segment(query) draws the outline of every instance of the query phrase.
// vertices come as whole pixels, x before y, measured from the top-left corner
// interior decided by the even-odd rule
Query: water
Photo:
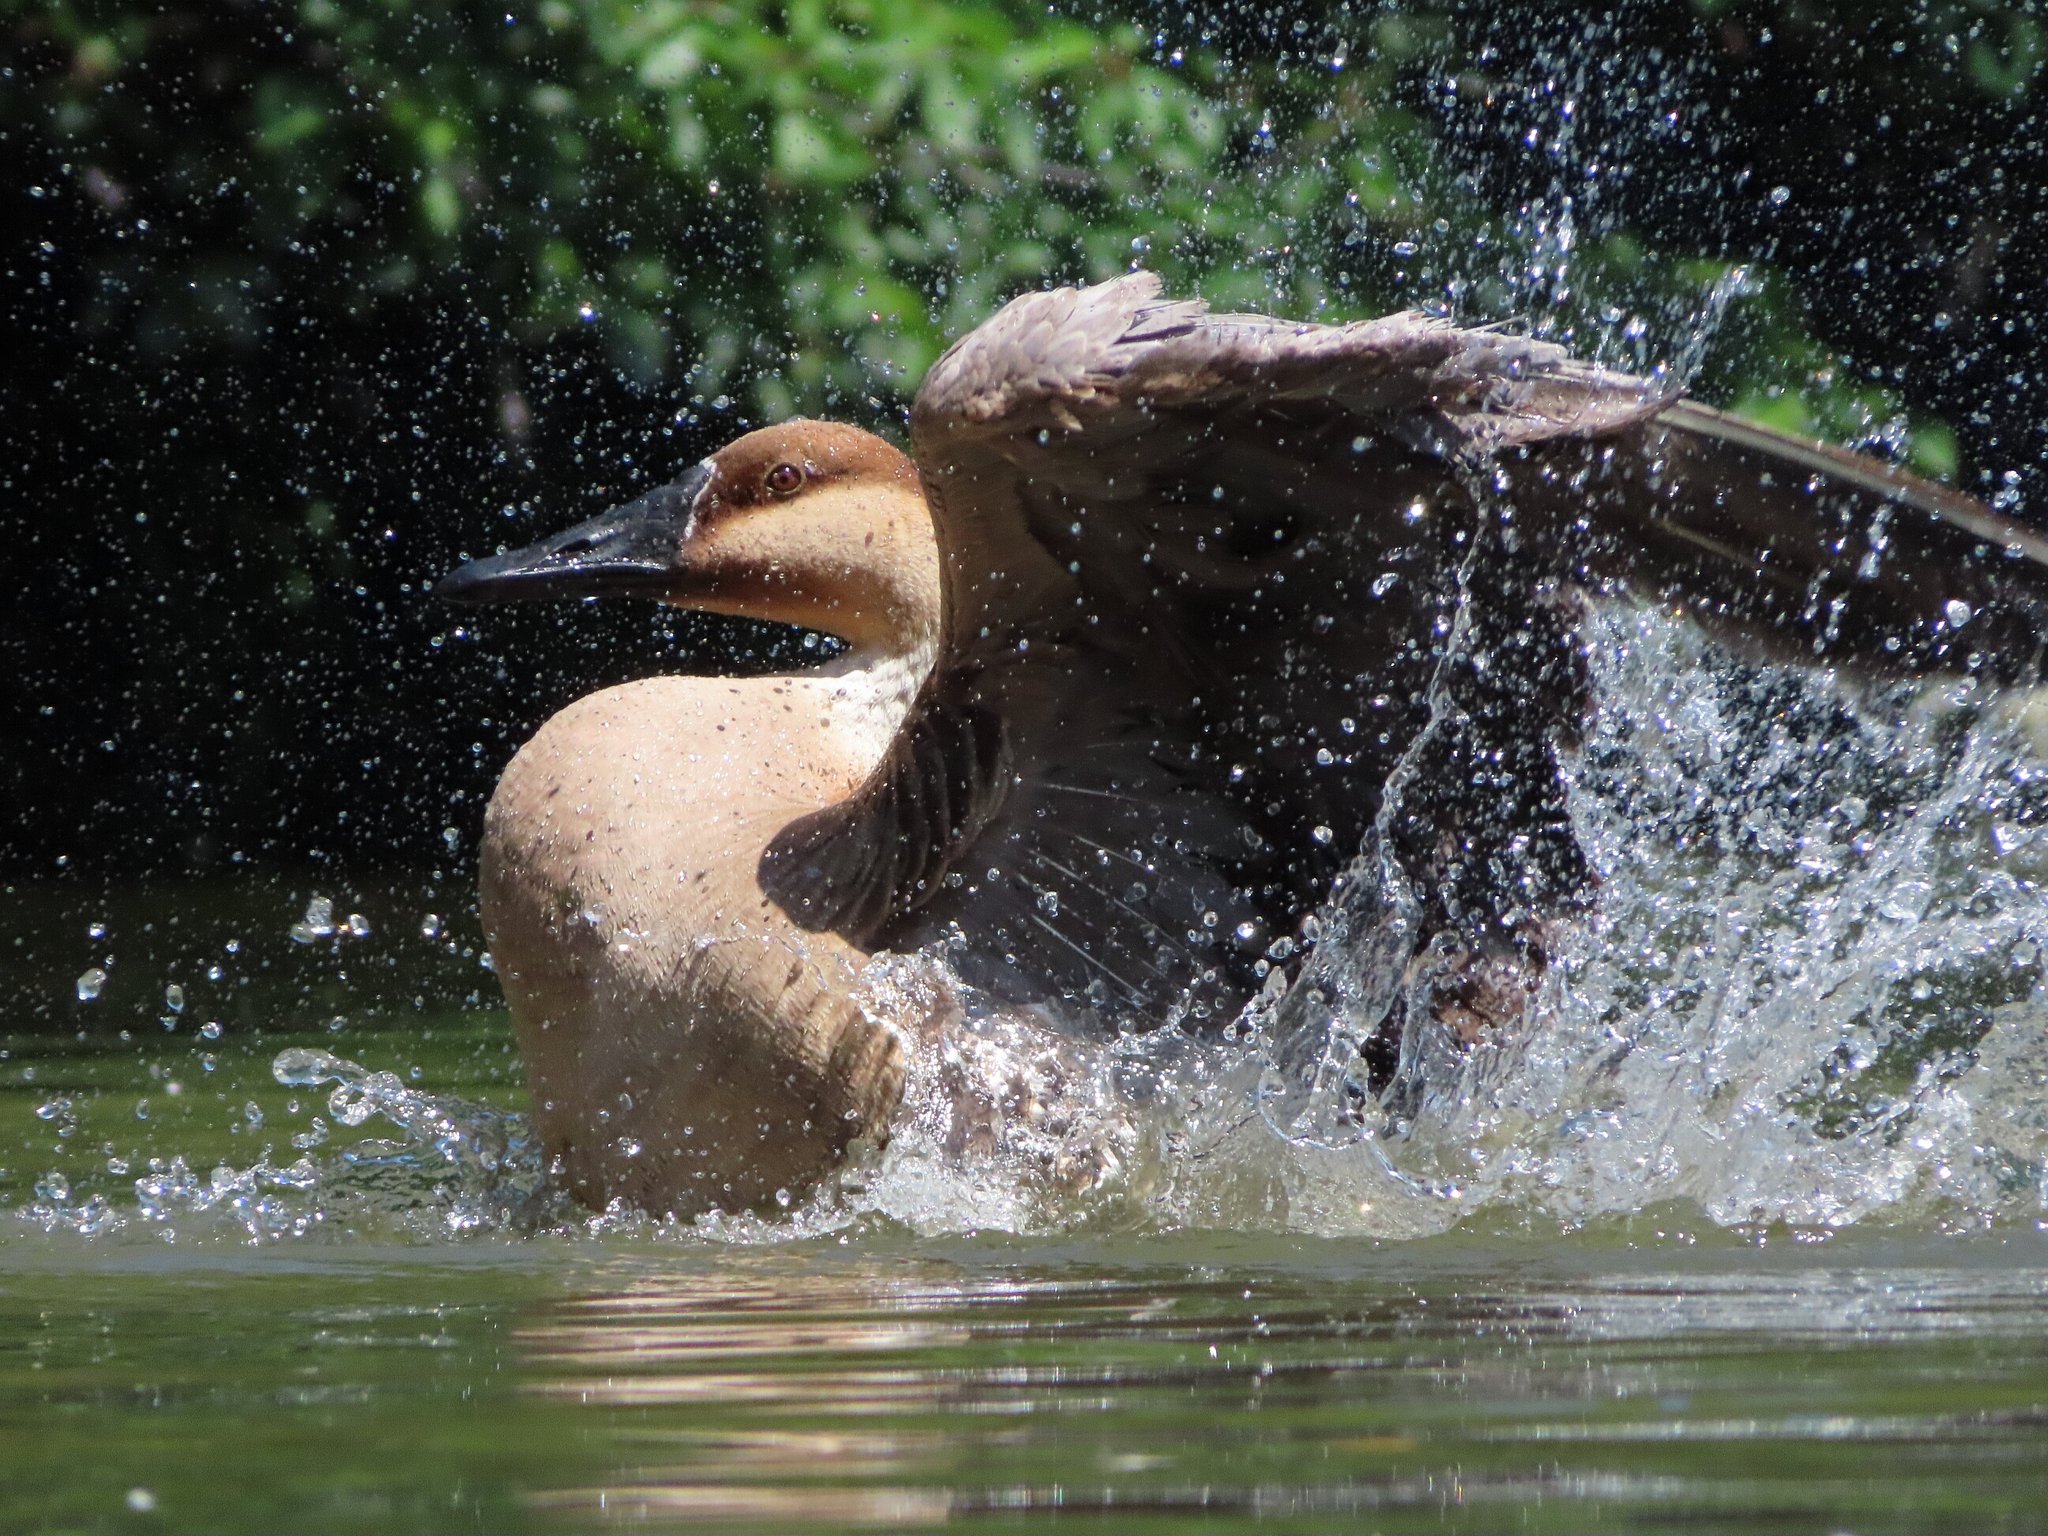
[[[2043,762],[2027,697],[1995,696],[1968,683],[1882,686],[1728,661],[1690,627],[1624,607],[1596,614],[1590,630],[1599,710],[1572,765],[1574,826],[1602,883],[1591,919],[1565,931],[1529,1024],[1498,1048],[1465,1055],[1423,1038],[1417,1103],[1397,1116],[1358,1112],[1352,1087],[1357,1042],[1385,1006],[1371,948],[1378,907],[1361,898],[1344,947],[1310,966],[1328,1006],[1276,1008],[1268,1119],[1323,1152],[1331,1199],[1352,1188],[1374,1209],[1348,1226],[1372,1232],[1435,1230],[1475,1209],[1500,1205],[1575,1222],[1683,1199],[1715,1222],[1842,1226],[1877,1215],[1941,1227],[2037,1221],[2048,1207],[2048,1033],[2040,982],[2048,912],[2042,889]],[[1345,1219],[1327,1203],[1320,1229]]]
[[[1319,916],[1324,937],[1298,982],[1223,1041],[1160,1033],[1056,1044],[1016,1020],[982,1019],[917,1053],[896,1141],[785,1210],[684,1224],[578,1210],[550,1190],[523,1120],[524,1086],[461,899],[447,891],[244,891],[217,921],[202,893],[161,892],[85,922],[13,891],[28,940],[4,978],[26,1032],[0,1036],[0,1530],[498,1530],[702,1526],[783,1531],[1035,1521],[1166,1529],[2048,1531],[2048,1034],[2042,1012],[2044,778],[2031,701],[1957,685],[1876,688],[1729,661],[1681,624],[1620,607],[1593,624],[1600,709],[1573,764],[1573,818],[1602,878],[1596,912],[1567,935],[1524,1027],[1470,1055],[1423,1039],[1403,1090],[1382,1102],[1353,1091],[1353,1042],[1387,1000],[1374,901],[1356,893]],[[872,1007],[921,982],[909,960],[874,977]]]
[[[1216,1235],[1144,1240],[934,1240],[893,1232],[760,1246],[550,1239],[453,1247],[321,1245],[193,1252],[160,1243],[92,1252],[8,1245],[0,1259],[0,1526],[10,1530],[395,1532],[1009,1528],[1463,1531],[2037,1531],[2048,1528],[2048,1251],[2036,1236],[1963,1244],[1837,1239],[1823,1245],[1684,1243],[1644,1222],[1575,1238],[1436,1239],[1402,1245]]]

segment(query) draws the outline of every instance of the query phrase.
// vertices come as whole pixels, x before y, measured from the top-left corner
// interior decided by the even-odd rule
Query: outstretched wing
[[[1083,558],[1133,535],[1152,516],[1166,512],[1173,528],[1148,528],[1140,552],[1183,531],[1242,520],[1248,505],[1293,504],[1326,527],[1350,522],[1362,508],[1316,501],[1313,494],[1404,458],[1438,476],[1452,459],[1568,435],[1591,439],[1648,418],[1672,398],[1666,387],[1578,364],[1553,345],[1409,314],[1335,328],[1252,315],[1212,315],[1200,301],[1162,299],[1156,274],[1139,273],[1094,287],[1026,294],[952,347],[933,367],[912,408],[913,448],[935,508],[946,562],[949,642],[956,657],[984,654],[1078,590],[1107,592],[1140,584],[1134,575]],[[1213,558],[1182,574],[1191,579],[1230,577],[1229,528],[1211,528]]]
[[[1060,991],[1124,1009],[1232,996],[1245,962],[1310,909],[1370,826],[1392,767],[1429,720],[1442,663],[1478,594],[1495,610],[1477,638],[1505,682],[1461,699],[1480,744],[1452,757],[1473,782],[1421,800],[1493,827],[1494,844],[1555,843],[1556,857],[1500,854],[1463,833],[1443,899],[1541,906],[1576,870],[1547,753],[1577,707],[1558,586],[1629,586],[1781,648],[1901,667],[2030,665],[2048,597],[2043,541],[1965,499],[1859,458],[1780,437],[1676,399],[1668,386],[1579,364],[1548,344],[1411,315],[1334,328],[1207,311],[1142,273],[1100,286],[1027,294],[948,351],[914,403],[911,435],[942,545],[947,626],[926,702],[1001,719],[1011,776],[939,883],[900,897],[896,942],[933,937],[955,922],[1004,959],[1025,994]]]
[[[2011,681],[2037,674],[2048,627],[2048,539],[1970,498],[1877,460],[1783,434],[1689,401],[1676,401],[1610,443],[1597,443],[1601,471],[1562,498],[1536,496],[1557,517],[1570,517],[1582,535],[1561,537],[1590,575],[1681,606],[1722,635],[1780,657],[1818,659],[1878,673],[1972,672]],[[1553,485],[1569,479],[1571,454],[1554,454],[1542,473]]]
[[[1353,454],[1384,470],[1392,448],[1472,472],[1509,468],[1495,492],[1512,518],[1517,501],[1531,521],[1518,556],[1532,565],[1670,598],[1741,632],[1797,637],[1802,652],[1878,668],[2028,670],[2048,607],[2048,538],[1960,494],[1868,457],[1789,436],[1679,398],[1671,386],[1586,365],[1546,344],[1411,314],[1338,327],[1211,313],[1198,301],[1161,299],[1156,274],[1140,273],[1095,287],[1027,294],[954,346],[931,371],[912,411],[916,455],[940,511],[953,654],[985,652],[1005,628],[1036,624],[1048,592],[1110,587],[1107,571],[1058,572],[1115,534],[1116,508],[1168,499],[1202,467],[1256,466],[1269,493],[1306,506],[1316,452],[1351,428]],[[1391,494],[1370,508],[1324,503],[1313,509],[1326,523],[1399,510]],[[1096,512],[1063,529],[1044,512]],[[1179,520],[1198,524],[1207,510],[1197,501]],[[1224,502],[1242,489],[1218,480]]]

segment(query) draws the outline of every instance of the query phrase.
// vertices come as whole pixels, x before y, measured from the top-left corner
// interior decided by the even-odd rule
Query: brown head
[[[841,424],[797,419],[747,434],[698,464],[677,481],[624,506],[528,547],[464,564],[441,581],[436,594],[460,602],[638,593],[686,608],[808,627],[832,634],[859,650],[898,652],[925,642],[938,628],[940,593],[937,544],[915,466],[908,457],[878,436]]]

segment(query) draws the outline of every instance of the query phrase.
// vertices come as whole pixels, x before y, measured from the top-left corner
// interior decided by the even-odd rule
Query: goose
[[[931,949],[970,994],[1093,1029],[1163,1021],[1217,1028],[1301,963],[1305,921],[1341,881],[1380,878],[1399,888],[1409,966],[1434,965],[1427,1011],[1468,1040],[1519,1014],[1557,924],[1584,907],[1597,880],[1573,836],[1559,771],[1591,702],[1578,628],[1588,602],[1618,595],[1681,612],[1746,651],[1869,675],[2030,676],[2048,614],[2048,539],[1970,498],[1870,458],[1787,436],[1688,401],[1671,383],[1584,364],[1544,341],[1416,313],[1333,326],[1209,310],[1144,274],[1023,294],[939,358],[910,406],[910,455],[863,429],[798,419],[750,432],[640,500],[536,544],[461,564],[437,588],[458,602],[624,595],[827,633],[829,660],[776,677],[654,676],[590,694],[553,715],[511,761],[488,807],[481,853],[480,912],[530,1077],[535,1125],[559,1178],[581,1200],[685,1215],[783,1204],[829,1175],[856,1140],[885,1141],[903,1093],[906,1048],[932,1020],[879,1017],[860,989],[874,955]],[[1394,1005],[1369,1050],[1394,1051],[1404,1024]]]

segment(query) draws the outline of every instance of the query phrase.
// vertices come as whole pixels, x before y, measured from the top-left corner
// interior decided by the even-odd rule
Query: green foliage
[[[679,644],[732,664],[774,664],[770,640],[732,629],[632,630],[632,617],[562,614],[551,652],[506,665],[421,595],[460,553],[528,537],[642,489],[756,421],[804,411],[888,427],[941,347],[1019,289],[1146,266],[1217,305],[1335,320],[1418,306],[1525,328],[1791,427],[1885,448],[2018,509],[2048,486],[2039,358],[2048,354],[2048,176],[2042,176],[2044,39],[2037,1],[1638,0],[1606,13],[1544,0],[1301,0],[1296,6],[1077,0],[547,0],[492,8],[438,0],[0,0],[0,144],[14,173],[0,239],[9,368],[0,371],[16,602],[0,614],[0,717],[17,723],[0,774],[38,807],[0,848],[19,867],[358,854],[435,866],[467,846],[495,768],[550,702],[673,662]]]
[[[757,414],[896,407],[940,349],[1020,288],[1150,266],[1217,303],[1337,317],[1419,302],[1532,323],[1632,365],[1658,361],[1727,270],[1686,251],[1650,255],[1624,230],[1569,245],[1558,229],[1500,219],[1443,162],[1440,125],[1401,102],[1403,76],[1451,48],[1452,17],[1423,6],[1298,26],[1284,49],[1180,49],[1126,21],[1090,25],[1027,3],[969,6],[926,0],[547,1],[511,15],[463,5],[297,1],[247,38],[217,35],[203,10],[144,12],[62,1],[11,22],[69,56],[36,87],[49,130],[81,154],[75,170],[113,206],[141,179],[233,211],[175,254],[110,259],[100,307],[132,304],[166,343],[198,334],[259,346],[261,301],[287,269],[350,237],[329,302],[355,312],[437,291],[521,345],[592,327],[624,377],[709,399],[740,392]],[[1744,401],[1828,397],[1835,380],[1793,306],[1779,306],[1742,367]],[[201,134],[167,134],[120,89],[195,47],[221,106]],[[2024,88],[2039,32],[2022,17],[1974,69],[1989,91]],[[1896,417],[1897,399],[1864,388],[1851,414],[1864,423]],[[1768,415],[1839,427],[1840,402]],[[1454,81],[1467,98],[1499,88],[1480,71]]]

